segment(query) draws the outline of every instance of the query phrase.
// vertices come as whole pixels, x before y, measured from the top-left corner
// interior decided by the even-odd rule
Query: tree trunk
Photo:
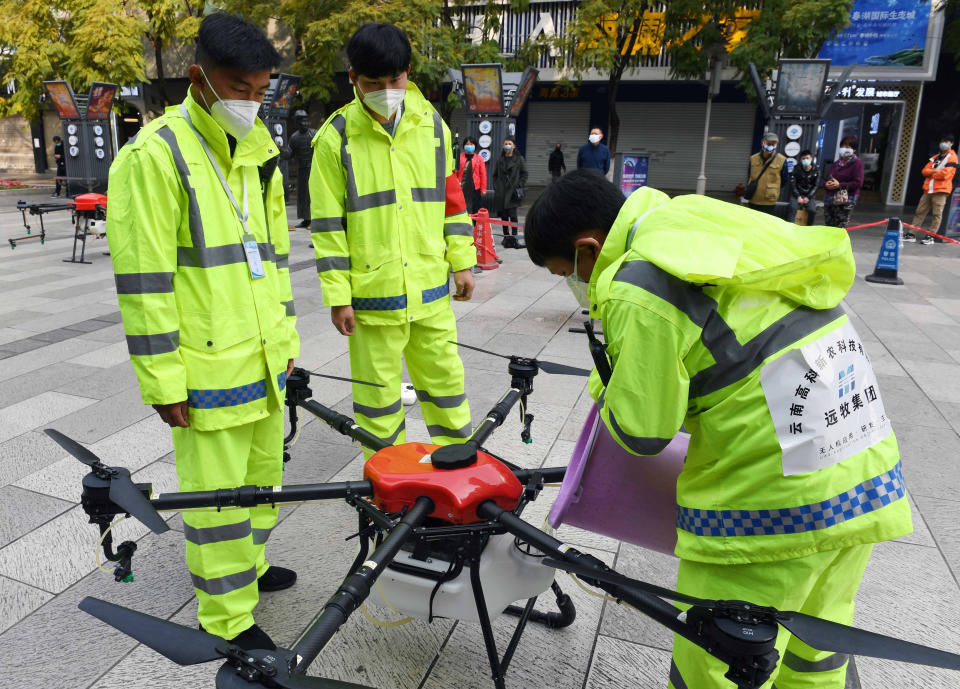
[[[607,145],[610,150],[611,164],[617,148],[620,123],[620,118],[617,109],[617,99],[618,91],[621,80],[621,74],[617,72],[612,72],[608,79],[608,99],[609,121],[609,128],[607,140]]]
[[[157,74],[157,79],[159,90],[159,94],[163,105],[161,111],[170,104],[166,89],[166,84],[163,64],[162,47],[159,40],[153,40]]]

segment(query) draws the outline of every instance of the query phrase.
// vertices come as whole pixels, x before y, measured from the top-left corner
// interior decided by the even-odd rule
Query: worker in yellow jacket
[[[840,304],[855,278],[855,263],[847,233],[841,228],[799,228],[774,217],[703,196],[670,197],[651,188],[641,188],[627,198],[596,172],[577,171],[552,184],[527,216],[526,241],[531,260],[566,278],[581,304],[602,321],[612,372],[606,381],[594,370],[589,388],[614,439],[637,456],[659,454],[684,423],[692,438],[677,488],[678,590],[691,595],[711,599],[744,600],[851,624],[856,592],[874,543],[907,535],[912,529],[898,447],[865,346]],[[782,661],[770,680],[780,689],[843,689],[848,657],[814,650],[781,629],[776,645]],[[725,665],[685,639],[676,638],[670,679],[672,689],[732,687]]]
[[[288,266],[289,241],[281,175],[276,169],[278,150],[257,113],[278,55],[260,28],[231,15],[217,13],[205,16],[199,31],[196,62],[189,69],[190,87],[183,103],[169,108],[122,148],[110,170],[108,236],[126,339],[144,403],[154,406],[172,430],[180,490],[192,491],[281,484],[284,424],[283,403],[285,380],[299,351]],[[248,509],[183,513],[187,562],[199,602],[198,617],[202,627],[245,648],[274,649],[271,639],[254,622],[252,613],[261,591],[281,590],[294,584],[296,573],[265,561],[265,542],[277,519],[277,507],[261,506]]]
[[[404,414],[401,399],[401,354],[404,358],[431,437],[438,444],[461,442],[471,434],[471,418],[464,388],[464,371],[456,346],[456,320],[450,304],[450,271],[455,285],[454,300],[470,300],[474,285],[471,269],[476,259],[472,228],[453,166],[450,130],[408,77],[412,49],[406,35],[394,25],[369,23],[358,28],[346,47],[356,99],[331,115],[314,139],[314,159],[310,177],[311,229],[325,305],[331,306],[331,318],[339,333],[348,336],[352,377],[385,386],[381,388],[354,384],[353,407],[359,425],[390,443],[405,442]]]

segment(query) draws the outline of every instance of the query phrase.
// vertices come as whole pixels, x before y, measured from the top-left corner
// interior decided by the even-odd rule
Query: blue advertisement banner
[[[850,16],[851,25],[825,42],[819,53],[818,58],[832,59],[833,66],[860,65],[879,67],[922,67],[930,15],[930,2],[921,0],[856,0]]]
[[[886,231],[880,251],[876,263],[875,270],[878,271],[885,269],[895,271],[898,269],[898,261],[900,246],[900,241],[899,232],[895,229]]]
[[[621,190],[624,195],[628,196],[639,187],[646,186],[649,167],[649,156],[625,154],[622,159],[619,177]]]

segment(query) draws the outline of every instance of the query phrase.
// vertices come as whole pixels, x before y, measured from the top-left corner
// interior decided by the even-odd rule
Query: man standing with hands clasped
[[[330,306],[333,324],[342,335],[348,336],[353,378],[383,384],[383,389],[359,384],[353,385],[353,408],[359,425],[389,443],[405,442],[405,424],[401,396],[401,354],[405,360],[431,439],[438,444],[461,442],[471,434],[471,419],[464,389],[464,371],[456,346],[456,320],[450,304],[449,272],[453,271],[456,300],[469,301],[475,285],[471,270],[476,261],[473,232],[453,163],[449,128],[408,77],[412,50],[406,35],[394,25],[366,23],[353,34],[346,48],[356,99],[331,115],[315,137],[313,167],[310,175],[312,210],[311,230],[325,305]]]
[[[285,383],[299,349],[288,269],[289,242],[281,174],[275,169],[279,150],[257,114],[279,56],[260,28],[228,13],[214,13],[203,18],[197,40],[196,63],[189,67],[190,86],[185,100],[142,128],[135,140],[122,148],[111,168],[108,236],[126,339],[144,403],[152,405],[172,430],[180,491],[201,491],[236,488],[243,485],[276,486],[282,484]],[[247,509],[183,512],[187,562],[199,604],[198,615],[201,627],[246,649],[274,650],[273,641],[254,622],[252,613],[262,591],[277,591],[294,585],[297,573],[265,562],[265,544],[277,518],[277,507],[265,505]]]

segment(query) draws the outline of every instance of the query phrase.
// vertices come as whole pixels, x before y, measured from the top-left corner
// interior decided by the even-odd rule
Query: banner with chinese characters
[[[851,13],[849,26],[826,41],[820,51],[818,57],[832,60],[833,65],[861,65],[877,67],[922,67],[930,17],[930,3],[916,0],[856,0]]]
[[[761,383],[782,451],[782,469],[785,476],[811,472],[839,463],[872,446],[888,436],[893,429],[883,407],[874,371],[854,327],[848,322],[843,326],[800,348],[796,349],[765,365],[761,371]]]

